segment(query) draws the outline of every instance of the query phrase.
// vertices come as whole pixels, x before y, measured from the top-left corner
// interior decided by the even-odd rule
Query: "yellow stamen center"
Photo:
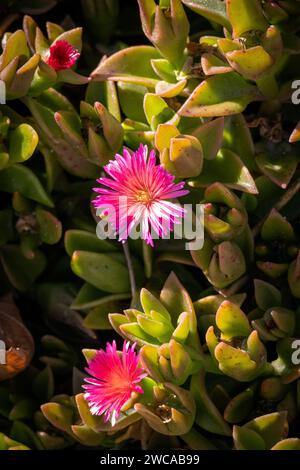
[[[141,190],[137,193],[136,197],[136,201],[142,203],[146,203],[150,202],[151,198],[148,192],[144,191],[145,190]]]

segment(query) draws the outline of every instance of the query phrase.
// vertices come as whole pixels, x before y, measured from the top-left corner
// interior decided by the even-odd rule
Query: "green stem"
[[[134,270],[131,256],[129,248],[128,242],[124,242],[122,243],[125,257],[128,269],[130,282],[131,288],[132,298],[135,299],[136,291],[136,283]]]
[[[144,267],[146,278],[148,279],[150,278],[152,274],[153,256],[152,248],[143,240],[143,251]]]

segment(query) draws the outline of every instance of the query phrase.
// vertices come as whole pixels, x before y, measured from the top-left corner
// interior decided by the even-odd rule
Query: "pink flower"
[[[186,195],[189,191],[183,189],[185,182],[174,183],[175,177],[161,166],[156,164],[155,152],[151,151],[148,158],[148,147],[140,145],[139,149],[131,155],[128,150],[124,149],[123,156],[117,154],[114,161],[110,161],[104,168],[110,178],[105,177],[96,180],[107,188],[93,188],[100,195],[93,201],[95,208],[104,210],[101,215],[105,215],[119,237],[121,241],[127,239],[134,227],[140,226],[141,236],[147,243],[153,246],[153,234],[159,237],[166,235],[174,228],[174,224],[179,222],[185,212],[183,208],[169,200]]]
[[[57,71],[71,68],[75,63],[80,56],[80,54],[78,50],[74,48],[71,44],[64,40],[58,40],[50,47],[48,55],[46,61],[51,67]]]
[[[122,356],[118,353],[115,340],[112,344],[107,343],[106,350],[98,350],[94,358],[89,363],[86,371],[92,376],[85,379],[88,384],[83,387],[86,391],[84,396],[88,403],[92,414],[95,415],[104,415],[105,422],[111,420],[113,426],[114,425],[124,405],[131,397],[132,392],[143,393],[143,389],[138,385],[147,374],[139,366],[139,355],[135,351],[135,345],[130,346],[129,342],[124,341]]]

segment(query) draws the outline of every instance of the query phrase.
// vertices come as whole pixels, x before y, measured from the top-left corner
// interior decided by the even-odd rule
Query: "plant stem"
[[[135,298],[136,290],[136,283],[134,270],[131,256],[128,243],[129,242],[126,241],[122,242],[124,253],[128,269],[130,281],[132,297],[133,299]]]
[[[152,249],[149,245],[148,246],[144,240],[143,241],[143,255],[145,270],[145,274],[147,279],[149,279],[151,277],[152,273],[153,257]]]

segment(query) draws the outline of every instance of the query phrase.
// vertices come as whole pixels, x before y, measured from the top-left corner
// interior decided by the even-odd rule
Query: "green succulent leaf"
[[[51,148],[62,167],[72,174],[84,178],[96,178],[98,171],[97,167],[88,161],[88,153],[83,142],[78,134],[74,133],[74,111],[70,109],[71,105],[61,96],[51,92],[51,94],[39,98],[40,101],[32,98],[26,98],[26,103],[30,110],[36,122],[37,129],[42,140]],[[72,124],[69,124],[66,137],[55,120],[55,113],[51,108],[59,105],[59,109],[67,109],[68,117],[72,116]],[[65,128],[62,123],[62,114],[60,111],[56,116],[65,132]],[[40,102],[46,99],[45,105]],[[77,130],[78,128],[78,117],[77,119]],[[78,142],[80,145],[77,149]]]
[[[165,383],[164,386],[174,397],[172,404],[166,404],[170,417],[165,423],[153,409],[153,407],[139,403],[135,404],[135,409],[147,422],[151,428],[164,435],[179,435],[187,433],[191,428],[194,422],[196,409],[194,400],[190,392],[170,383]],[[160,405],[158,402],[158,408]],[[162,403],[163,407],[165,404]]]
[[[76,250],[102,253],[113,252],[117,251],[117,247],[107,240],[102,240],[97,237],[96,234],[81,230],[76,229],[72,229],[65,232],[65,236],[64,241],[66,251],[70,257]]]
[[[202,82],[192,93],[178,112],[179,116],[196,117],[207,117],[226,116],[242,112],[250,102],[256,99],[257,95],[257,91],[255,87],[244,80],[240,75],[235,72],[231,72],[226,74],[218,75],[209,78]]]
[[[18,192],[29,199],[40,203],[48,207],[52,208],[54,205],[52,201],[39,180],[33,171],[23,165],[19,164],[14,164],[14,165],[1,171],[0,174],[0,189],[7,192],[11,193]]]
[[[206,76],[207,76],[232,72],[232,67],[218,57],[212,54],[206,53],[202,55],[201,60],[201,66]]]
[[[41,406],[41,409],[46,419],[54,426],[64,432],[70,433],[73,422],[74,415],[72,409],[59,403],[52,402],[46,403]]]
[[[184,9],[180,0],[168,0],[165,5],[161,2],[157,6],[154,0],[138,0],[140,10],[140,14],[143,30],[147,37],[166,59],[176,67],[180,68],[185,60],[183,54],[189,32],[189,23]]]
[[[109,313],[117,310],[119,304],[114,300],[109,300],[109,296],[106,302],[104,301],[100,304],[92,308],[88,313],[83,322],[86,327],[95,330],[108,330],[112,329],[111,323],[109,321],[108,315]]]
[[[144,97],[149,90],[144,86],[135,84],[129,82],[125,82],[119,81],[117,85],[118,89],[118,94],[122,110],[126,117],[132,120],[139,122],[146,122],[145,115],[143,109],[143,105]]]
[[[74,273],[87,282],[97,288],[105,292],[114,293],[127,293],[130,289],[130,285],[129,278],[126,266],[121,262],[114,259],[110,255],[77,250],[72,254],[71,266]]]
[[[195,180],[191,180],[190,185],[194,187],[204,187],[218,181],[233,189],[237,189],[252,194],[257,194],[257,189],[254,181],[249,171],[242,161],[239,156],[230,150],[224,148],[219,151],[213,160],[205,160],[203,169],[200,175]]]
[[[261,233],[262,239],[271,242],[277,240],[283,240],[287,242],[292,242],[295,237],[294,231],[292,226],[285,217],[284,217],[274,208],[273,208],[267,218],[264,222],[261,229]]]
[[[60,221],[50,212],[38,207],[36,211],[36,215],[37,221],[39,225],[39,234],[43,242],[52,245],[58,243],[61,238],[62,234],[62,225]]]
[[[256,162],[262,173],[269,177],[272,181],[280,187],[286,189],[292,178],[296,170],[297,166],[297,159],[294,154],[290,154],[278,153],[277,155],[266,153],[259,153],[256,158]]]
[[[235,379],[245,381],[249,381],[249,378],[255,373],[256,367],[256,363],[251,359],[246,351],[239,350],[225,343],[222,342],[218,344],[215,350],[215,356],[219,363],[220,369],[226,374],[234,377]]]
[[[33,154],[37,146],[38,142],[38,135],[32,127],[27,124],[22,124],[14,130],[10,132],[9,137],[9,145],[10,163],[24,162],[30,158]]]
[[[257,417],[243,426],[248,430],[254,431],[256,433],[264,440],[267,449],[269,449],[275,445],[279,441],[283,439],[286,435],[288,429],[287,418],[287,414],[284,410],[283,412],[277,412]]]
[[[231,24],[233,28],[233,34],[235,38],[241,36],[245,33],[254,30],[264,31],[268,28],[268,24],[264,16],[262,8],[260,2],[257,0],[226,0],[227,13]]]
[[[182,0],[185,5],[190,8],[197,13],[204,17],[210,21],[218,23],[230,30],[230,24],[226,12],[226,6],[224,1],[220,0]]]
[[[293,261],[290,265],[288,269],[288,280],[289,286],[293,295],[297,298],[300,298],[300,252],[299,252],[296,260]]]
[[[280,291],[271,284],[261,280],[255,278],[254,282],[255,292],[255,299],[257,304],[260,309],[264,311],[275,306],[280,305],[282,301],[282,297]]]
[[[191,392],[195,398],[197,410],[196,418],[196,422],[199,426],[208,431],[219,435],[230,436],[231,434],[231,430],[228,424],[227,424],[218,410],[211,400],[205,386],[205,373],[202,369],[198,374],[194,375],[191,380]]]
[[[263,47],[259,46],[255,46],[246,50],[238,50],[226,53],[226,57],[231,66],[245,78],[249,80],[257,80],[269,71],[274,63],[272,57],[265,51]]]
[[[45,402],[51,399],[54,393],[54,377],[51,368],[47,366],[46,368],[35,377],[32,387],[33,387],[33,391],[36,397],[43,402]]]
[[[84,398],[84,394],[80,394],[75,396],[77,407],[81,418],[84,423],[92,430],[97,433],[107,432],[112,430],[112,426],[110,422],[104,422],[103,416],[95,416],[91,414],[87,401]],[[128,410],[125,415],[123,412],[118,419],[113,429],[115,431],[119,431],[123,429],[140,420],[142,418],[133,410]]]
[[[161,292],[160,296],[160,300],[165,307],[171,315],[173,324],[176,324],[179,316],[182,312],[186,312],[190,314],[190,315],[194,315],[194,309],[192,301],[188,293],[182,285],[174,273],[171,273],[166,282]]]
[[[2,248],[1,256],[2,264],[7,276],[14,287],[22,292],[26,291],[34,282],[44,270],[46,266],[46,257],[42,252],[36,251],[33,258],[29,259],[24,256],[20,247],[16,245],[7,245]]]
[[[290,439],[285,439],[280,441],[271,448],[271,450],[282,450],[280,451],[289,450],[300,450],[300,439],[296,438],[288,438]]]
[[[255,161],[255,152],[253,140],[250,130],[244,117],[241,113],[236,115],[225,117],[225,126],[223,138],[224,138],[222,147],[229,149],[239,155],[241,159],[248,169],[251,170],[253,169]]]
[[[0,59],[0,69],[4,69],[16,56],[23,56],[28,59],[29,57],[29,50],[27,44],[25,33],[21,30],[17,30],[17,31],[10,35],[7,41],[2,55]]]
[[[44,450],[42,443],[32,429],[26,424],[21,421],[14,421],[10,432],[10,436],[13,440],[24,443],[24,445],[30,448],[38,450]],[[22,449],[22,445],[20,449]]]
[[[224,128],[224,118],[220,117],[202,125],[196,128],[192,133],[193,136],[197,137],[201,144],[203,151],[204,158],[208,160],[213,160],[216,156],[222,144]]]
[[[251,329],[247,317],[238,306],[226,300],[220,305],[216,314],[216,323],[218,327],[222,333],[222,338],[227,339],[231,339],[235,337],[247,337],[250,333]]]
[[[253,430],[244,427],[234,426],[233,431],[233,437],[236,450],[266,450],[266,446],[264,441],[262,437],[258,433]]]
[[[224,417],[227,422],[232,424],[236,424],[241,422],[245,420],[250,413],[254,404],[254,395],[252,389],[247,389],[234,397],[227,405],[224,411]]]
[[[95,432],[87,426],[85,425],[72,425],[71,429],[73,433],[76,437],[83,445],[87,446],[96,447],[100,446],[103,442],[105,438],[105,437],[104,433]]]
[[[22,399],[15,404],[11,410],[9,414],[9,418],[11,421],[15,421],[19,420],[19,421],[32,419],[33,415],[35,412],[37,407],[37,403],[33,400],[27,399]]]
[[[148,46],[135,46],[122,50],[116,53],[104,61],[102,61],[92,74],[92,78],[95,80],[99,80],[110,79],[110,80],[128,82],[137,84],[152,88],[154,88],[158,81],[157,77],[151,65],[151,60],[161,58],[160,54],[154,47]]]
[[[167,103],[160,97],[151,93],[147,93],[144,98],[144,111],[148,122],[152,129],[152,130],[156,130],[158,125],[171,120],[175,115],[174,111],[168,107]]]
[[[151,312],[154,311],[158,312],[164,320],[168,323],[171,319],[169,311],[164,307],[163,303],[160,302],[151,292],[144,288],[141,291],[140,298],[141,304],[145,313],[150,316],[151,316]]]

